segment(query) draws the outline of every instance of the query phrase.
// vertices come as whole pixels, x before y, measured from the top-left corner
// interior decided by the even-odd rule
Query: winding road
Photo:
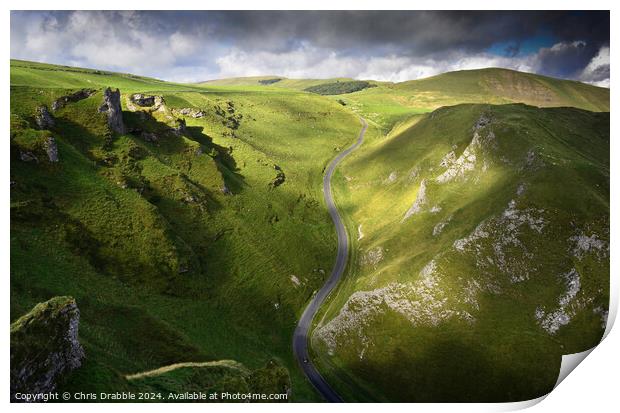
[[[305,309],[296,327],[293,338],[293,349],[294,355],[304,373],[310,382],[327,402],[340,402],[344,401],[321,375],[311,361],[308,350],[308,337],[312,322],[319,308],[340,280],[344,272],[348,258],[349,242],[346,229],[339,214],[333,198],[331,183],[331,179],[338,164],[349,154],[361,145],[368,125],[364,118],[360,118],[362,128],[355,143],[336,157],[329,165],[323,179],[323,192],[329,213],[335,225],[338,240],[336,261],[328,280],[313,297]]]

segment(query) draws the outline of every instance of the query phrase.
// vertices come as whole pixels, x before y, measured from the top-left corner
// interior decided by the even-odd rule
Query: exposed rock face
[[[468,236],[456,240],[453,244],[454,249],[460,253],[474,256],[478,264],[479,274],[503,274],[513,284],[527,281],[541,269],[537,267],[534,251],[529,243],[523,241],[525,234],[539,236],[550,222],[545,219],[545,210],[534,208],[519,208],[516,200],[511,200],[505,210],[499,215],[483,221]],[[486,249],[484,245],[488,245],[491,249]]]
[[[442,221],[436,224],[433,229],[433,236],[435,236],[440,235],[443,230],[450,222],[452,218],[452,215],[451,215],[444,221]]]
[[[382,246],[378,246],[378,247],[371,249],[365,254],[361,257],[361,261],[362,265],[367,265],[376,268],[379,263],[383,260],[384,256],[384,249]]]
[[[35,116],[35,121],[39,129],[49,129],[54,126],[55,122],[47,107],[43,105],[38,107]]]
[[[120,90],[113,91],[108,87],[104,92],[104,102],[98,109],[100,113],[107,113],[109,127],[114,132],[122,134],[125,130],[122,116],[122,112],[120,100]]]
[[[58,110],[63,107],[68,103],[75,102],[85,99],[93,95],[96,91],[92,89],[82,89],[72,94],[63,96],[54,101],[52,105],[52,110],[54,111]]]
[[[491,120],[487,115],[483,114],[482,113],[479,119],[478,119],[476,123],[472,128],[474,132],[488,125],[491,121]]]
[[[146,95],[139,93],[135,93],[137,94],[132,94],[129,98],[129,103],[136,105],[143,108],[147,108],[151,111],[155,111],[163,107],[165,103],[162,96],[152,95]],[[135,107],[129,107],[132,105],[127,105],[131,110],[135,110]]]
[[[558,300],[559,307],[555,310],[551,312],[546,312],[544,308],[540,307],[536,308],[535,316],[540,326],[550,334],[553,335],[563,326],[569,324],[574,313],[574,309],[570,305],[576,298],[581,289],[581,281],[579,273],[574,268],[569,271],[561,275],[566,287],[566,291]]]
[[[79,312],[75,300],[70,297],[54,297],[48,301],[37,305],[28,313],[13,323],[10,330],[11,362],[11,399],[15,401],[15,393],[46,393],[54,391],[70,372],[80,367],[85,356],[84,351],[78,340]]]
[[[20,160],[24,162],[38,162],[38,160],[37,156],[33,153],[29,151],[24,151],[20,150]]]
[[[45,159],[46,155],[50,163],[56,163],[59,161],[58,148],[55,138],[50,134],[46,134],[43,136],[38,138],[34,146],[25,147],[19,148],[19,159],[24,162],[30,162],[39,163],[39,161]]]
[[[241,113],[237,113],[235,107],[234,102],[228,100],[226,110],[217,105],[214,107],[216,115],[220,116],[222,119],[222,123],[226,128],[230,129],[230,133],[225,131],[225,136],[230,136],[234,138],[236,137],[235,131],[240,127],[241,120],[243,119],[243,115]]]
[[[492,123],[491,120],[482,114],[472,128],[474,134],[471,142],[465,149],[461,155],[457,158],[454,150],[445,155],[440,164],[440,166],[447,168],[444,172],[435,179],[437,183],[446,183],[460,178],[464,179],[466,175],[475,169],[478,164],[482,161],[482,170],[485,171],[488,166],[483,158],[483,150],[493,148],[496,144],[494,131],[489,131],[484,136],[482,129]]]
[[[155,97],[153,96],[148,96],[141,94],[133,94],[131,97],[132,102],[138,105],[138,106],[147,107],[153,106],[155,103]]]
[[[394,171],[390,173],[390,175],[382,182],[386,185],[392,184],[393,183],[397,180],[398,176],[398,174]]]
[[[403,283],[392,282],[385,286],[371,291],[357,291],[351,295],[336,317],[324,325],[315,330],[315,336],[326,344],[329,354],[333,355],[339,349],[350,344],[352,339],[359,339],[361,347],[359,356],[361,360],[366,350],[374,344],[372,340],[368,335],[368,327],[386,314],[392,312],[404,317],[414,326],[437,326],[451,319],[461,320],[471,322],[473,317],[466,311],[459,309],[456,305],[458,298],[450,295],[442,288],[443,276],[434,259],[428,263],[420,272],[416,281]]]
[[[277,165],[274,165],[274,169],[276,170],[276,176],[269,185],[270,185],[271,188],[275,188],[283,184],[284,183],[286,178],[284,173],[281,168]]]
[[[206,114],[203,110],[191,108],[183,108],[176,111],[180,114],[186,116],[190,116],[194,118],[201,118],[205,116],[206,116]]]
[[[427,203],[426,190],[426,181],[427,180],[423,179],[420,185],[416,198],[413,205],[408,209],[403,218],[402,221],[406,220],[413,215],[419,213],[426,204]]]
[[[299,279],[296,275],[290,275],[290,279],[291,281],[295,287],[299,287],[301,285],[301,281]]]
[[[48,158],[50,162],[55,163],[59,161],[58,154],[58,150],[56,142],[54,137],[52,136],[48,136],[50,137],[47,137],[44,143],[44,148],[47,154]]]

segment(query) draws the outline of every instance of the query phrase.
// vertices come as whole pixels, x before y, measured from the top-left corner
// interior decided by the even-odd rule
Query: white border
[[[210,4],[203,1],[180,0],[163,2],[140,0],[129,1],[109,0],[104,3],[95,3],[90,7],[82,1],[72,0],[55,2],[23,0],[4,2],[6,10],[2,16],[4,65],[0,66],[4,80],[1,85],[3,101],[2,124],[5,135],[3,148],[0,152],[3,178],[1,230],[4,236],[0,250],[5,285],[4,294],[8,295],[10,267],[9,260],[9,202],[10,196],[8,183],[10,175],[10,165],[8,149],[10,77],[8,61],[10,57],[10,9],[31,10],[55,9],[60,10],[99,9],[102,5],[109,9],[126,10],[152,9],[173,10],[198,10],[202,9],[221,10],[266,9],[301,10],[310,9],[337,10],[342,9],[373,10],[406,9],[432,5],[432,10],[458,10],[466,6],[473,9],[510,10],[538,9],[543,10],[580,10],[587,9],[611,10],[611,39],[617,40],[617,32],[615,28],[620,22],[613,6],[618,2],[591,0],[587,2],[571,0],[557,1],[521,0],[517,3],[470,0],[466,2],[438,0],[429,3],[388,0],[377,1],[361,0],[320,0],[293,3],[282,0],[263,0],[259,2],[229,0]],[[618,226],[611,225],[611,272],[612,276],[610,313],[606,338],[587,358],[587,362],[582,364],[572,373],[548,396],[529,402],[537,404],[528,411],[537,412],[609,411],[618,406],[619,394],[617,386],[618,378],[620,338],[619,333],[609,328],[616,316],[619,292],[617,258]],[[321,405],[321,412],[336,411],[374,412],[382,408],[405,412],[440,412],[449,411],[470,412],[503,411],[526,407],[527,403],[519,404],[392,404],[388,406],[371,404]],[[291,410],[316,413],[317,406],[313,404],[257,404],[195,405],[191,404],[169,405],[139,405],[117,404],[112,409],[119,410],[167,412],[173,409],[196,411],[259,412],[282,412]],[[104,404],[62,404],[34,405],[11,404],[9,408],[16,411],[29,410],[42,410],[55,412],[80,411],[107,412],[111,406]],[[2,337],[4,355],[0,369],[4,372],[0,384],[4,403],[9,403],[9,299],[1,306],[5,324]],[[617,128],[612,116],[611,125],[611,205],[618,205],[618,192],[614,186],[618,181],[616,164],[620,161]],[[612,49],[612,79],[616,79],[618,59]],[[617,223],[618,212],[611,208],[611,223]],[[617,107],[617,95],[612,91],[611,106]]]

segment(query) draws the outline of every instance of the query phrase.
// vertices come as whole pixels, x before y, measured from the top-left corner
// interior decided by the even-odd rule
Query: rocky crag
[[[55,297],[46,302],[38,304],[28,313],[20,318],[12,324],[10,329],[11,365],[10,370],[11,374],[10,385],[11,398],[14,402],[18,393],[40,394],[52,392],[64,381],[70,372],[80,367],[85,356],[84,351],[78,339],[78,332],[80,313],[75,300],[71,297]]]
[[[100,113],[107,113],[108,123],[111,130],[116,133],[123,134],[125,131],[122,115],[122,110],[120,100],[120,90],[113,91],[111,88],[106,88],[104,92],[104,101],[98,109]]]

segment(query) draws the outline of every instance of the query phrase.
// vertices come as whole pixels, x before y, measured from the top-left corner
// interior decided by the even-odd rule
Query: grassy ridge
[[[431,107],[437,107],[437,102],[452,99],[472,103],[501,103],[520,102],[535,106],[546,107],[569,106],[594,111],[609,111],[609,89],[597,87],[574,81],[563,80],[505,69],[493,68],[475,70],[467,70],[447,73],[424,79],[400,83],[396,85],[396,89],[414,94],[419,101],[426,102]]]
[[[599,343],[608,301],[609,265],[609,115],[568,108],[540,109],[523,105],[460,105],[436,110],[383,137],[375,127],[363,148],[345,161],[335,182],[341,209],[350,214],[349,230],[356,245],[345,282],[325,310],[312,339],[318,364],[340,392],[352,400],[431,401],[490,401],[523,400],[540,396],[551,389],[556,380],[562,354],[581,351]],[[550,334],[543,321],[564,299],[569,321]],[[471,167],[448,181],[440,179],[463,153],[475,154]],[[576,237],[582,235],[601,242],[586,252],[576,248]],[[567,278],[578,272],[580,287],[573,297],[567,299]],[[476,132],[484,144],[473,144]],[[407,213],[417,203],[419,208],[407,218]],[[454,151],[452,163],[445,158]],[[537,319],[538,310],[545,314]]]
[[[498,68],[456,71],[422,79],[397,83],[370,81],[374,87],[333,98],[343,100],[349,107],[380,127],[383,134],[387,134],[397,123],[408,120],[411,116],[431,111],[439,107],[464,103],[489,103],[493,104],[522,103],[542,107],[556,107],[561,106],[574,107],[594,111],[609,111],[609,89],[596,87],[578,82],[551,78],[539,75]],[[334,79],[314,80],[282,78],[279,82],[269,85],[270,89],[279,88],[302,90],[312,88],[333,88],[337,81],[343,84],[350,84],[352,79]],[[273,77],[223,79],[204,83],[210,85],[254,87],[261,80],[275,78]]]
[[[12,61],[11,118],[11,214],[11,314],[14,319],[36,303],[58,294],[75,296],[82,313],[81,334],[88,358],[68,388],[86,391],[101,391],[124,387],[121,376],[177,362],[234,359],[253,369],[276,357],[291,370],[295,400],[314,400],[314,393],[295,370],[289,341],[298,315],[308,297],[323,281],[325,268],[335,253],[335,237],[320,194],[322,170],[335,153],[355,138],[358,120],[336,103],[292,91],[248,91],[169,84],[152,79]],[[157,135],[157,142],[149,142],[139,133],[109,137],[104,116],[96,111],[103,98],[100,92],[55,112],[56,126],[49,131],[37,131],[33,126],[34,109],[78,88],[96,88],[104,86],[121,87],[126,126]],[[138,92],[161,95],[167,104],[165,110],[142,115],[129,109],[127,95]],[[39,146],[47,133],[55,137],[61,162],[50,164]],[[178,117],[186,117],[187,129],[180,137],[169,131]],[[206,112],[200,119],[179,114],[182,108],[196,108]],[[20,161],[20,151],[36,151],[39,163]],[[273,187],[280,170],[285,174],[285,182]]]

